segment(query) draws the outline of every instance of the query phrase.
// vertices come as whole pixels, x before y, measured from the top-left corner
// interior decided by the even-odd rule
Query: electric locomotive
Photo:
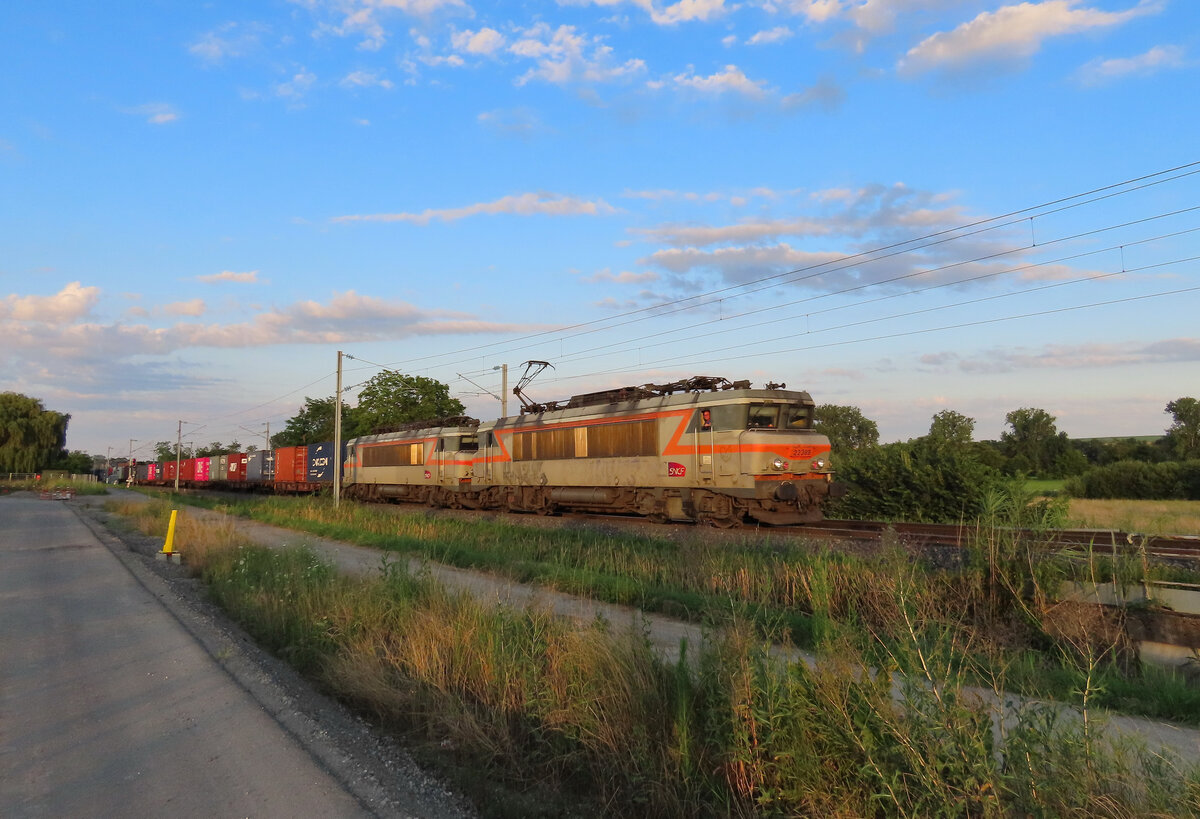
[[[576,396],[564,403],[534,404],[516,390],[524,405],[520,415],[483,423],[461,418],[436,425],[428,422],[387,433],[353,439],[348,443],[345,476],[346,495],[367,500],[411,500],[446,506],[508,510],[550,514],[566,510],[641,515],[660,521],[694,521],[725,527],[749,521],[780,525],[820,520],[823,500],[842,491],[833,480],[829,439],[812,429],[814,404],[808,393],[769,383],[763,390],[722,378],[697,377],[665,385],[645,385]]]

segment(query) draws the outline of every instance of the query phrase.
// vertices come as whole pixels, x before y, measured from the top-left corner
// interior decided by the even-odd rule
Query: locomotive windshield
[[[455,436],[450,436],[440,439],[441,447],[444,451],[472,451],[478,449],[478,436],[474,434],[469,435]]]
[[[812,425],[812,408],[807,406],[789,406],[785,408],[786,429],[809,429]]]
[[[811,428],[812,422],[812,408],[804,405],[753,404],[749,406],[746,429],[785,429],[794,430]]]
[[[695,411],[689,428],[690,432],[725,431],[735,431],[749,429],[786,429],[791,430],[810,429],[812,425],[812,407],[801,405],[763,404],[733,404],[702,407]]]
[[[746,429],[770,429],[779,428],[779,413],[780,407],[776,405],[750,405],[749,408]]]

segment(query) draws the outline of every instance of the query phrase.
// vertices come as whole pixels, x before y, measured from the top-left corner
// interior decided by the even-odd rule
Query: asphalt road
[[[0,498],[0,815],[7,817],[161,816],[180,817],[350,817],[372,815],[218,664],[157,599],[62,503],[19,494]]]

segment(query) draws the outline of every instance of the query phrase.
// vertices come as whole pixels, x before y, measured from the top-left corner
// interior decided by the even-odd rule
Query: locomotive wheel
[[[700,523],[711,527],[723,529],[730,529],[738,527],[742,524],[739,518],[733,517],[717,517],[709,515],[702,515],[699,519]]]

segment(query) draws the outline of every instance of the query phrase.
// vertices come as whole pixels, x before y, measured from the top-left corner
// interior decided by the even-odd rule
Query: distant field
[[[1064,479],[1027,479],[1024,484],[1036,494],[1041,494],[1045,495],[1056,494],[1062,491],[1066,482]]]
[[[1159,501],[1071,499],[1069,511],[1069,526],[1079,528],[1105,528],[1151,534],[1190,535],[1200,535],[1200,501]]]

